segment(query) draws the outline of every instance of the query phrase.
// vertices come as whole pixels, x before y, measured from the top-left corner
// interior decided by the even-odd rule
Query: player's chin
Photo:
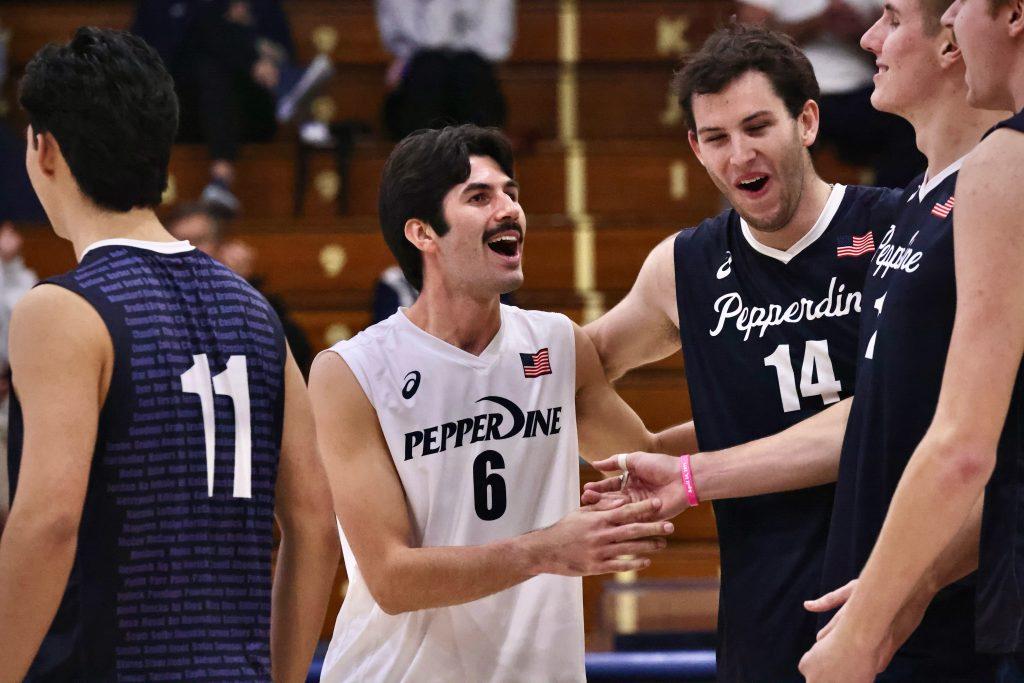
[[[517,290],[524,284],[524,276],[520,265],[514,270],[503,274],[500,279],[500,290],[501,294],[507,294]]]

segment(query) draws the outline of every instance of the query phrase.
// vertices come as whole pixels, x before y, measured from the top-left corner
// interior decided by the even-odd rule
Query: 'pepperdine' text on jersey
[[[702,452],[722,449],[779,432],[852,394],[863,281],[874,250],[894,218],[898,193],[882,189],[835,185],[814,227],[786,252],[762,245],[736,211],[729,211],[679,234],[675,242],[675,272],[681,339],[697,437]],[[727,681],[803,681],[796,668],[800,657],[815,643],[816,619],[804,609],[801,601],[819,596],[821,566],[833,497],[833,486],[714,502],[721,552],[721,587],[719,615],[718,676]]]

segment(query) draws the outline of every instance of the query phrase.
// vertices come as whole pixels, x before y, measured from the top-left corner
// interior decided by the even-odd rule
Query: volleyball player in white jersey
[[[656,451],[677,451],[675,431],[654,437],[608,384],[593,345],[566,316],[500,305],[498,296],[521,286],[524,224],[508,141],[497,131],[462,126],[416,133],[399,144],[384,167],[379,209],[384,235],[409,281],[423,292],[415,304],[317,357],[310,381],[319,438],[334,491],[350,585],[323,668],[325,681],[584,681],[581,575],[645,568],[650,561],[642,557],[662,547],[672,525],[646,522],[660,502],[578,512],[578,452],[592,458],[628,450],[643,442]]]

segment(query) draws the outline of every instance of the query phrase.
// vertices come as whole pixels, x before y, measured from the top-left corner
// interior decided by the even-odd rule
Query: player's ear
[[[816,101],[809,99],[804,105],[798,116],[797,120],[799,133],[804,147],[808,148],[813,145],[818,135],[820,120],[820,110]]]
[[[1024,34],[1024,0],[1011,0],[1010,7],[1010,19],[1009,28],[1010,36],[1016,38]]]
[[[34,163],[38,169],[44,176],[52,178],[55,174],[62,155],[58,143],[51,133],[47,132],[37,133],[30,124],[27,129],[27,142],[31,149],[31,153],[28,158],[28,163]]]
[[[962,53],[955,40],[951,29],[944,27],[940,31],[940,53],[939,57],[941,67],[945,69],[957,64],[962,64],[963,60]]]
[[[698,139],[694,131],[690,130],[688,132],[688,142],[693,152],[701,165],[706,166],[705,162],[701,154],[698,142]]]
[[[436,234],[429,224],[422,220],[413,218],[406,221],[404,228],[404,233],[407,239],[419,250],[423,252],[429,252],[434,250],[436,246],[435,240]]]

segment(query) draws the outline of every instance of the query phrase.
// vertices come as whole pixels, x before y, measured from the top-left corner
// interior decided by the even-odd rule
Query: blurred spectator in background
[[[165,220],[166,229],[179,240],[187,240],[198,249],[216,259],[245,279],[265,296],[279,317],[292,354],[304,377],[308,375],[308,371],[313,358],[312,348],[304,332],[290,316],[287,307],[279,297],[267,293],[262,286],[262,279],[255,274],[256,251],[240,240],[223,240],[223,225],[217,211],[203,202],[178,205]]]
[[[384,270],[375,283],[372,298],[372,310],[373,324],[384,320],[392,315],[400,308],[406,308],[412,305],[418,297],[419,293],[405,277],[400,267],[396,265]],[[500,302],[507,305],[515,305],[514,293],[510,292],[500,295]]]
[[[392,315],[401,307],[407,308],[413,304],[418,297],[418,292],[405,277],[398,265],[390,267],[383,271],[374,286],[372,305],[373,324],[383,321]]]
[[[34,271],[27,268],[21,255],[22,239],[10,220],[3,220],[0,224],[0,530],[4,525],[9,509],[9,487],[7,465],[8,400],[10,389],[10,370],[8,362],[8,330],[12,311],[17,301],[35,285],[38,280]]]
[[[506,104],[497,78],[495,65],[509,57],[515,34],[515,0],[375,0],[378,25],[382,41],[394,58],[386,77],[389,92],[384,105],[384,122],[391,136],[397,140],[418,129],[449,124],[472,123],[484,126],[503,126],[506,119]]]
[[[859,46],[860,36],[881,16],[884,0],[739,0],[737,16],[740,21],[767,24],[790,35],[803,49],[813,67],[821,89],[821,125],[818,139],[820,144],[833,146],[841,160],[850,164],[871,166],[875,173],[875,184],[890,187],[903,187],[925,168],[925,159],[917,149],[913,129],[904,119],[876,111],[869,102],[873,90],[874,58]]]
[[[8,48],[10,32],[0,23],[0,215],[6,220],[28,222],[43,222],[46,218],[31,186],[25,166],[25,138],[21,131],[15,131],[4,118],[7,103],[1,98],[8,74]]]
[[[235,166],[241,142],[266,142],[275,135],[278,120],[289,121],[305,97],[331,75],[333,68],[325,55],[315,59],[304,75],[294,64],[294,50],[289,23],[278,0],[139,0],[132,31],[150,43],[159,53],[173,78],[180,103],[179,141],[206,143],[211,157],[210,181],[202,193],[203,201],[229,216],[238,212],[241,205],[231,189],[235,179]]]

